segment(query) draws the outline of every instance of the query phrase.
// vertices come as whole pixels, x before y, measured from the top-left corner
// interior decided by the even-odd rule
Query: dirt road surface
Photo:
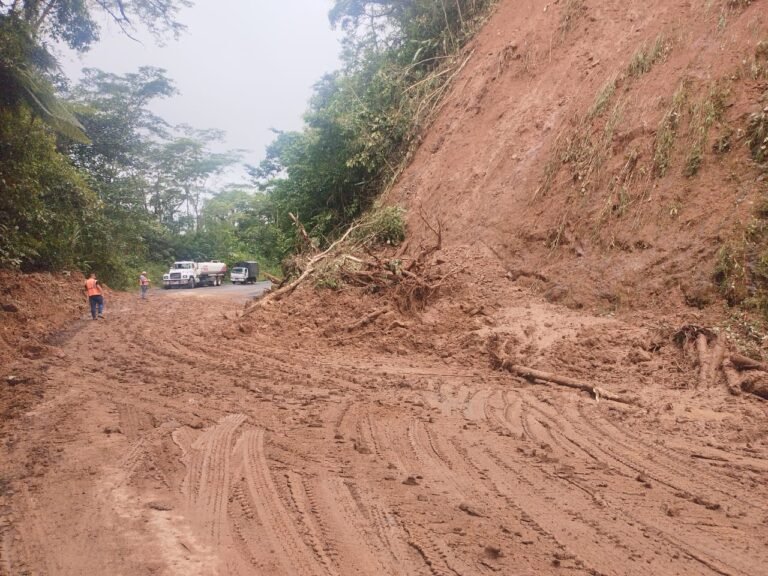
[[[320,339],[284,337],[277,327],[240,337],[226,330],[243,308],[238,290],[156,291],[146,302],[126,297],[112,305],[105,322],[80,321],[52,341],[54,353],[25,363],[26,385],[37,398],[4,434],[0,454],[0,573],[4,575],[269,575],[531,575],[554,574],[759,576],[768,573],[768,453],[764,445],[765,411],[757,400],[721,396],[713,403],[694,390],[656,390],[652,406],[628,406],[592,398],[577,391],[530,384],[481,364],[473,366],[428,354],[389,354],[329,345]]]

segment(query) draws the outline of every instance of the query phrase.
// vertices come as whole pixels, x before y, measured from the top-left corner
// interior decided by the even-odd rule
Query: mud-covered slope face
[[[46,354],[48,346],[48,336],[59,330],[85,312],[87,306],[83,289],[84,278],[80,273],[68,274],[54,274],[48,273],[24,274],[7,270],[0,270],[0,378],[7,376],[11,363],[20,358],[35,358]]]
[[[635,2],[583,0],[541,2],[505,0],[465,54],[467,62],[412,163],[390,195],[390,200],[410,207],[409,231],[415,240],[429,236],[421,216],[443,223],[445,246],[474,245],[485,255],[474,263],[481,268],[485,259],[500,260],[507,269],[525,279],[535,272],[543,290],[553,290],[551,298],[573,306],[646,307],[673,304],[705,305],[719,298],[712,282],[721,246],[745,234],[766,187],[745,143],[748,114],[762,109],[768,84],[768,59],[759,42],[768,39],[768,15],[764,3],[708,0]]]

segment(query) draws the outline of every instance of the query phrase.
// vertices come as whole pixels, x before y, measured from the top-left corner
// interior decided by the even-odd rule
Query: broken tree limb
[[[512,364],[507,364],[505,369],[524,378],[544,381],[588,392],[598,400],[602,398],[620,403],[632,405],[637,403],[636,400],[619,395],[606,390],[600,387],[580,382],[571,378],[550,373],[536,370],[524,366]]]
[[[285,281],[284,277],[283,279],[274,276],[266,272],[263,272],[263,276],[273,284],[278,286],[279,287],[283,285]]]
[[[698,386],[705,387],[706,385],[709,373],[710,355],[708,348],[708,340],[706,334],[699,332],[696,338],[696,346],[698,354],[699,372]]]
[[[587,392],[593,396],[598,402],[601,398],[616,402],[631,405],[636,405],[639,403],[636,399],[613,393],[597,386],[581,382],[571,378],[533,369],[528,367],[512,363],[509,359],[503,358],[498,353],[492,352],[492,356],[497,367],[504,369],[516,375],[531,381],[537,380],[551,383]]]
[[[391,309],[387,307],[383,307],[372,312],[366,315],[362,318],[353,323],[346,326],[344,331],[350,332],[356,329],[367,325],[375,320],[379,317],[387,314],[391,312]]]
[[[730,354],[730,360],[736,368],[743,370],[760,370],[768,372],[768,364],[742,355],[737,353]]]
[[[347,230],[342,237],[335,241],[324,251],[312,257],[307,264],[306,268],[298,278],[274,292],[271,292],[259,300],[257,305],[253,306],[244,312],[243,316],[250,315],[255,310],[263,306],[272,301],[278,301],[286,295],[291,293],[308,277],[314,272],[316,264],[329,256],[338,245],[345,241],[350,234],[360,226],[355,224]]]

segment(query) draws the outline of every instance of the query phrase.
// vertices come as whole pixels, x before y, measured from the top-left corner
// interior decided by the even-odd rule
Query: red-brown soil
[[[0,574],[261,575],[493,575],[629,574],[759,576],[768,564],[768,403],[754,394],[732,390],[722,371],[701,379],[695,334],[760,354],[766,343],[749,317],[735,316],[714,292],[711,279],[719,244],[749,219],[763,186],[741,143],[722,159],[707,152],[697,176],[682,176],[689,118],[682,123],[667,177],[650,175],[655,134],[682,76],[690,77],[690,101],[751,57],[756,41],[767,36],[764,2],[514,2],[504,1],[468,51],[472,54],[412,163],[388,197],[408,207],[410,249],[435,241],[422,218],[443,224],[444,249],[432,256],[434,269],[461,270],[423,309],[402,313],[393,294],[353,289],[315,291],[309,284],[267,307],[247,310],[217,289],[153,293],[147,302],[115,295],[106,322],[76,321],[54,336],[9,340],[3,356],[37,341],[41,351],[4,363],[0,391]],[[665,59],[619,87],[624,118],[599,169],[575,189],[571,163],[560,165],[547,189],[538,190],[554,149],[576,129],[606,79],[625,67],[639,46],[662,33],[673,41]],[[628,405],[553,384],[535,383],[495,367],[490,348],[511,362],[574,379],[632,399]],[[763,85],[744,76],[732,81],[723,119],[711,127],[711,139],[748,112]],[[76,283],[52,300],[31,290],[14,298],[45,327],[47,315],[59,322],[59,302],[83,297]],[[639,168],[613,209],[611,183],[635,147]],[[358,320],[385,306],[391,311],[362,326]],[[768,376],[752,370],[747,381],[756,390]],[[604,116],[587,132],[602,133]],[[559,28],[571,8],[568,30]]]

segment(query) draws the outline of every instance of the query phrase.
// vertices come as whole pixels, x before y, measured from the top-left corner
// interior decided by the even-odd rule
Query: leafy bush
[[[359,221],[358,227],[352,235],[353,239],[367,246],[376,245],[387,245],[398,246],[405,238],[405,226],[403,218],[404,210],[397,206],[376,206]]]

